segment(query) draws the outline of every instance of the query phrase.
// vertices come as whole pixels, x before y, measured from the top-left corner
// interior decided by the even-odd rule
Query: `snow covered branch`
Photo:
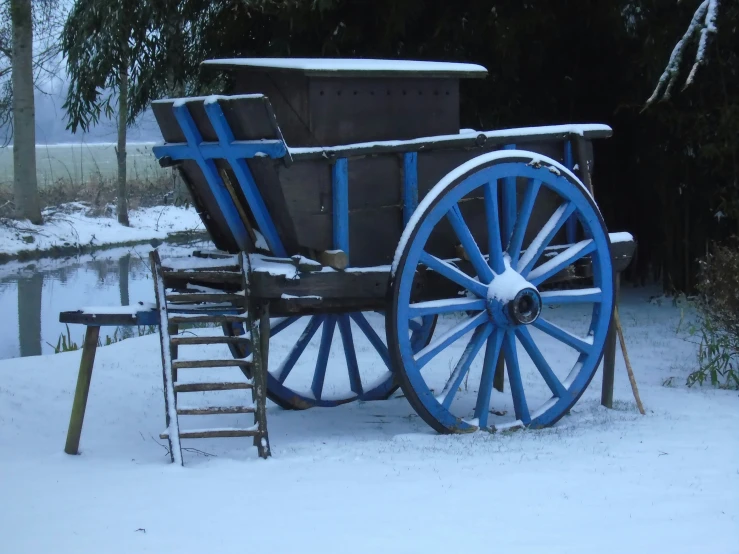
[[[695,12],[690,24],[684,35],[674,47],[668,63],[651,97],[647,100],[645,109],[660,99],[665,100],[670,98],[674,85],[678,78],[679,72],[687,45],[696,37],[699,37],[699,42],[692,68],[685,83],[683,90],[692,84],[699,67],[706,63],[706,52],[710,37],[717,32],[716,21],[720,0],[704,0]]]

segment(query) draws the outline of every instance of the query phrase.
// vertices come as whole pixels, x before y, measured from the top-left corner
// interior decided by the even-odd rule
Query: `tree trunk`
[[[118,177],[117,206],[118,222],[129,227],[127,196],[126,167],[126,147],[127,121],[128,67],[125,63],[120,66],[119,83],[119,101],[118,124],[117,158],[118,168]]]
[[[35,140],[35,121],[33,59],[32,44],[33,40],[31,0],[10,0],[13,37],[12,85],[13,93],[13,143],[15,216],[20,219],[28,218],[34,224],[43,224],[40,207],[36,171]]]

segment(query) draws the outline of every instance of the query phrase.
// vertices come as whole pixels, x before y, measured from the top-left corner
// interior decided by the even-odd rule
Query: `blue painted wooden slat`
[[[239,248],[243,251],[248,250],[251,241],[246,228],[233,201],[222,180],[212,159],[206,160],[200,152],[199,147],[202,141],[202,137],[186,105],[180,105],[173,108],[174,114],[185,136],[190,152],[189,158],[198,164],[213,194],[217,204]]]
[[[349,258],[349,209],[348,186],[348,160],[345,158],[338,158],[333,166],[332,171],[333,220],[333,240],[334,248],[343,250]]]
[[[272,253],[277,256],[287,256],[287,252],[283,246],[276,228],[247,164],[232,148],[234,137],[222,109],[217,102],[205,103],[205,110],[212,125],[219,139],[219,144],[235,175],[243,192],[260,231],[264,237]]]
[[[287,151],[285,145],[282,141],[272,140],[264,140],[262,141],[232,141],[228,146],[228,152],[240,158],[254,158],[261,154],[271,158],[283,158]],[[155,146],[151,149],[157,158],[169,157],[173,160],[181,160],[190,159],[191,149],[188,144],[180,143],[174,143]],[[204,142],[199,145],[200,153],[204,159],[226,159],[226,155],[220,143]]]
[[[566,237],[569,244],[576,242],[577,216],[573,214],[567,221],[566,226]],[[573,170],[574,166],[572,147],[572,142],[568,140],[564,145],[564,164],[569,170]]]
[[[511,238],[516,218],[517,208],[516,177],[507,177],[503,179],[502,195],[501,235],[503,249],[507,251],[507,246]],[[516,150],[516,145],[514,144],[504,145],[504,150]]]
[[[404,175],[403,202],[403,216],[404,226],[406,226],[418,204],[418,157],[417,152],[409,152],[404,154],[403,175]]]

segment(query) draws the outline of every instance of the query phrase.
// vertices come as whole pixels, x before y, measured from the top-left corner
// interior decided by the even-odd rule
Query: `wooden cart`
[[[198,286],[232,295],[244,290],[246,302],[272,318],[266,328],[273,338],[285,329],[296,329],[294,344],[286,351],[272,352],[265,376],[269,398],[284,408],[332,407],[349,401],[387,399],[399,386],[417,413],[440,433],[551,425],[567,413],[588,386],[601,360],[615,303],[615,275],[629,263],[635,244],[628,233],[609,234],[592,194],[593,140],[611,136],[607,125],[570,125],[489,131],[460,130],[460,78],[485,78],[486,70],[478,65],[411,61],[246,58],[204,62],[228,82],[225,95],[155,101],[153,110],[166,143],[153,149],[162,166],[177,166],[219,253],[243,256],[246,282],[197,271],[172,273],[163,284],[180,292]],[[228,343],[236,359],[248,359],[252,349],[249,332],[239,321],[222,321],[225,335],[246,340]],[[454,364],[434,362],[443,352]],[[559,312],[565,314],[565,325],[553,322]]]

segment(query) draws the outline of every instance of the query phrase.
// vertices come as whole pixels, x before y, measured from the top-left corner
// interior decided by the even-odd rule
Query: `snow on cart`
[[[228,82],[226,95],[160,100],[152,107],[166,143],[153,149],[162,166],[177,166],[216,248],[189,264],[160,261],[154,255],[164,367],[164,386],[172,460],[181,462],[179,438],[252,435],[263,457],[269,454],[263,393],[282,408],[334,407],[347,402],[387,399],[399,386],[418,415],[439,433],[456,433],[552,425],[572,408],[593,378],[604,352],[615,303],[618,273],[629,264],[635,245],[628,233],[609,234],[592,194],[593,141],[612,135],[606,125],[570,125],[489,131],[460,130],[460,78],[485,78],[484,67],[469,64],[408,61],[247,58],[205,61]],[[177,416],[241,413],[236,405],[187,410],[186,393],[243,388],[253,390],[254,427],[181,430]],[[182,381],[184,374],[209,364],[239,366],[245,378],[237,382]],[[180,361],[177,349],[212,341],[229,344],[232,360]],[[178,325],[190,321],[215,322],[223,326],[223,337],[186,337],[176,334]],[[268,348],[274,337],[290,330],[295,339],[288,348]],[[454,364],[434,362],[438,355],[455,348]]]

